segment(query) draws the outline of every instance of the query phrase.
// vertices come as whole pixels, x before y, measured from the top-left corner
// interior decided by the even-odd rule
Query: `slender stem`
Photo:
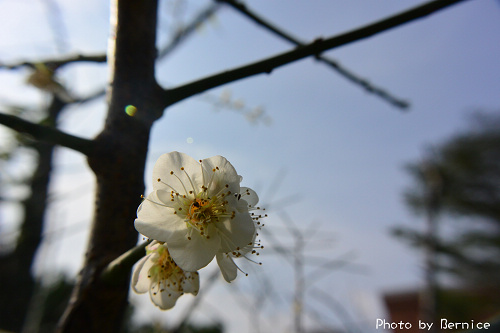
[[[448,1],[436,0],[365,26],[327,39],[318,39],[311,43],[296,48],[290,51],[256,62],[191,82],[175,88],[165,90],[163,94],[163,101],[165,107],[169,106],[191,96],[222,85],[255,75],[263,73],[270,73],[277,68],[290,63],[310,56],[314,56],[318,57],[322,52],[345,45],[352,42],[360,40],[428,15],[456,3],[460,2],[465,0],[450,0]]]
[[[78,151],[88,156],[92,152],[93,146],[93,141],[74,136],[61,131],[55,128],[41,125],[29,122],[18,117],[6,114],[0,113],[0,124],[22,133],[28,134],[39,140],[52,144],[56,144],[62,146]]]
[[[101,278],[107,282],[112,283],[118,279],[123,278],[127,278],[131,268],[135,263],[143,257],[146,253],[145,247],[152,241],[148,240],[138,245],[121,255],[117,258],[108,264],[106,268],[102,271]]]

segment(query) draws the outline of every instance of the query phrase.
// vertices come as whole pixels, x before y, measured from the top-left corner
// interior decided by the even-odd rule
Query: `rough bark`
[[[88,157],[89,164],[96,176],[97,188],[93,223],[84,265],[68,308],[60,323],[59,331],[75,333],[82,332],[119,332],[127,302],[130,276],[123,276],[110,283],[100,277],[107,264],[136,244],[137,236],[133,223],[144,189],[143,175],[151,125],[162,113],[162,108],[156,101],[160,89],[155,80],[154,74],[157,4],[157,0],[114,0],[112,4],[112,33],[110,41],[110,52],[108,56],[111,69],[111,84],[109,94],[109,107],[104,129],[95,139],[95,147]],[[134,117],[125,113],[126,105],[134,105],[138,110]]]

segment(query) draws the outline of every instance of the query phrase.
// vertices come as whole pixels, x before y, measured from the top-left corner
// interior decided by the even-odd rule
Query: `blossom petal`
[[[241,187],[240,190],[241,197],[240,198],[246,201],[249,207],[255,207],[257,204],[259,200],[258,196],[256,192],[250,188],[246,187]]]
[[[187,226],[182,217],[177,214],[174,214],[175,210],[162,204],[157,195],[157,191],[154,191],[142,202],[137,211],[137,218],[134,223],[136,230],[147,237],[164,242],[168,242],[173,238],[184,238],[187,232]]]
[[[148,254],[154,251],[158,250],[159,247],[164,245],[156,240],[153,240],[150,244],[146,246],[146,251]]]
[[[183,279],[182,284],[182,289],[184,293],[190,293],[196,296],[198,293],[200,285],[198,272],[184,272],[185,276],[185,279]]]
[[[170,282],[167,280],[153,285],[150,290],[150,297],[153,303],[161,309],[163,310],[167,310],[175,306],[177,300],[182,294],[182,292],[168,288],[166,284]]]
[[[190,240],[185,238],[173,240],[167,243],[168,249],[171,257],[179,267],[185,271],[194,272],[208,265],[218,251],[221,244],[221,240],[218,234],[209,228],[208,232],[212,236],[208,239],[201,235],[196,231],[191,232]]]
[[[237,276],[237,267],[233,260],[229,255],[225,253],[219,252],[216,256],[217,262],[223,276],[226,281],[229,282],[233,281]]]
[[[200,163],[186,154],[174,151],[166,154],[161,155],[155,164],[153,170],[153,189],[155,190],[160,189],[188,195],[190,191],[199,192],[203,183],[201,168]]]
[[[219,226],[218,230],[221,235],[222,242],[221,243],[221,251],[226,253],[241,249],[252,243],[256,231],[254,222],[248,213],[249,212],[243,213],[236,212],[234,219],[228,219],[221,224],[224,226]]]
[[[204,183],[212,192],[217,192],[227,185],[228,185],[228,190],[234,193],[239,193],[239,189],[240,177],[231,163],[225,158],[221,156],[215,156],[202,160],[203,177]]]
[[[156,197],[161,205],[167,208],[171,208],[176,209],[183,206],[183,201],[184,199],[177,195],[173,195],[172,193],[165,190],[156,190],[152,193],[155,193]]]
[[[132,278],[132,287],[135,292],[139,294],[145,293],[149,291],[151,283],[151,279],[149,277],[149,271],[154,263],[154,260],[152,260],[152,257],[157,254],[151,254],[142,258],[137,264],[134,270]]]

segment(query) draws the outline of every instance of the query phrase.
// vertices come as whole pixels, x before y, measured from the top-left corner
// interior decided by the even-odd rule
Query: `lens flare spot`
[[[125,113],[129,116],[133,117],[136,113],[137,112],[137,108],[135,106],[131,105],[127,105],[125,108]]]
[[[194,141],[195,140],[191,137],[188,137],[186,140],[188,144],[192,144]]]

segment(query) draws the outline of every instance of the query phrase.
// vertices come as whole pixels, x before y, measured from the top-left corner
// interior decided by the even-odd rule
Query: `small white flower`
[[[172,308],[175,304],[178,298],[185,293],[190,293],[197,295],[199,288],[199,276],[197,272],[185,272],[179,267],[178,267],[170,256],[166,245],[155,241],[146,247],[148,254],[139,261],[133,273],[132,280],[132,287],[135,292],[140,294],[149,292],[151,301],[162,310],[166,310]]]
[[[186,271],[196,271],[207,265],[217,253],[239,253],[243,249],[253,244],[256,231],[255,223],[259,216],[249,214],[249,209],[253,209],[258,200],[256,193],[251,189],[240,186],[241,178],[231,164],[223,157],[217,156],[197,161],[185,154],[176,151],[160,156],[153,169],[153,191],[143,202],[138,209],[135,227],[140,233],[152,239],[167,243],[170,254],[178,266]]]

